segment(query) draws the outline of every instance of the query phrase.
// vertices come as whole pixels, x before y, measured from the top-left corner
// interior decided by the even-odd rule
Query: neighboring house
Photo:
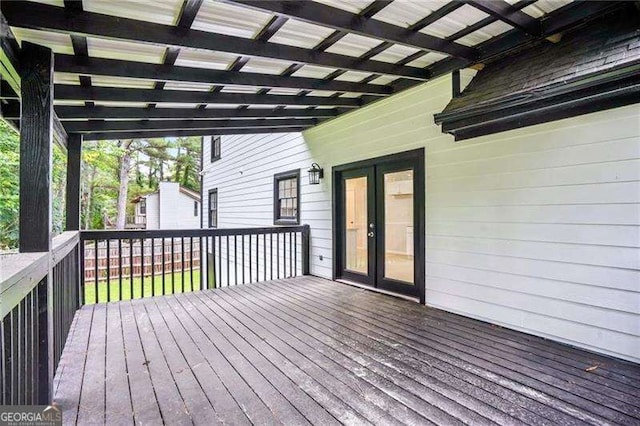
[[[203,205],[207,207],[204,226],[245,227],[298,223],[311,225],[311,275],[367,284],[374,288],[421,298],[426,305],[631,360],[640,361],[640,281],[638,255],[640,106],[636,104],[591,113],[596,103],[574,110],[569,107],[528,116],[512,108],[516,122],[483,120],[497,128],[474,127],[472,112],[478,91],[497,103],[521,89],[539,92],[576,73],[597,75],[601,70],[588,68],[590,57],[609,57],[617,48],[615,43],[587,43],[590,31],[550,47],[538,58],[521,54],[508,63],[497,63],[493,68],[505,67],[504,72],[487,71],[463,75],[463,84],[474,77],[461,96],[452,99],[452,75],[445,76],[302,132],[205,137],[203,143]],[[321,166],[325,174],[319,185],[310,185],[308,172],[313,162]],[[449,124],[445,116],[467,109],[470,119]],[[547,57],[571,57],[551,73]],[[514,77],[520,73],[536,86],[526,87]],[[457,132],[457,140],[442,131]],[[434,116],[444,123],[442,128],[434,122]],[[574,45],[590,47],[575,52]]]
[[[196,192],[181,186],[175,182],[160,182],[158,191],[138,197],[132,201],[135,205],[135,214],[127,223],[127,228],[140,229],[191,229],[200,227],[200,195]]]

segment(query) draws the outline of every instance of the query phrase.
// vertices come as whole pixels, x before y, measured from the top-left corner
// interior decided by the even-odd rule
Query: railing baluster
[[[173,236],[171,239],[171,294],[175,293],[175,239]]]
[[[276,257],[277,267],[277,279],[280,279],[280,269],[281,271],[280,264],[280,233],[276,233],[276,247],[277,255],[276,253],[277,259]]]
[[[213,288],[217,288],[218,280],[217,276],[216,259],[216,251],[215,236],[212,236],[211,239],[212,262],[213,277],[212,286]]]
[[[94,299],[94,303],[98,303],[99,299],[98,294],[98,286],[99,288],[98,277],[99,272],[98,265],[98,256],[99,258],[98,251],[98,242],[97,238],[94,242],[94,252],[95,280]]]
[[[155,296],[155,243],[155,239],[151,237],[151,290],[152,296]]]
[[[234,281],[234,285],[237,285],[238,281],[238,265],[237,256],[238,258],[237,251],[237,235],[234,235]]]
[[[244,263],[245,257],[244,249],[245,247],[245,238],[244,233],[241,237],[241,242],[242,248],[241,246],[242,264],[242,283],[245,284],[245,261]]]
[[[297,273],[298,270],[297,265],[297,232],[294,232],[293,234],[294,242],[293,246],[294,262],[294,276],[295,276],[299,275]]]
[[[80,249],[80,270],[79,268],[80,275],[79,286],[80,284],[79,293],[79,297],[78,301],[79,305],[78,307],[85,305],[85,253],[86,241],[81,240],[79,245]]]
[[[218,274],[220,278],[219,285],[219,287],[222,287],[223,272],[222,269],[222,237],[218,235],[218,262],[219,266],[218,270]]]
[[[249,251],[249,283],[253,283],[252,276],[252,234],[249,234],[249,247],[248,245]],[[258,237],[260,236],[256,235],[256,239],[260,238]],[[257,251],[256,253],[256,258],[257,256]],[[256,274],[258,273],[257,271]]]
[[[193,270],[194,272],[193,263],[193,237],[190,237],[190,260],[189,264],[190,268],[190,290],[192,293],[193,289],[193,283],[194,285],[193,278]]]
[[[130,283],[129,281],[130,293],[129,298],[130,300],[134,298],[134,286],[133,288],[134,273],[133,271],[134,267],[133,254],[134,246],[133,239],[129,238],[129,271]]]
[[[141,288],[140,293],[141,293],[141,297],[145,297],[145,269],[144,248],[144,238],[140,238],[140,267],[141,265],[140,272],[140,284]]]
[[[162,253],[162,258],[161,262],[162,266],[162,293],[160,294],[164,295],[166,294],[165,277],[166,272],[165,271],[165,257],[166,253],[165,248],[165,240],[163,237],[161,241]]]
[[[229,264],[230,256],[229,241],[229,237],[227,234],[226,239],[226,264],[227,278],[227,282],[226,283],[228,287],[230,284],[230,269]]]
[[[122,279],[123,272],[122,267],[122,239],[118,239],[118,269],[119,291],[119,300],[124,300],[123,296]]]
[[[108,238],[106,241],[106,269],[107,273],[106,274],[107,296],[107,302],[111,301],[110,275],[110,241]]]
[[[185,259],[184,251],[184,237],[181,237],[181,293],[185,293],[185,288],[186,286],[184,273],[185,267],[184,263]]]
[[[273,233],[271,233],[269,234],[270,238],[270,278],[272,281],[274,277],[273,270],[273,259],[274,261],[273,254]]]

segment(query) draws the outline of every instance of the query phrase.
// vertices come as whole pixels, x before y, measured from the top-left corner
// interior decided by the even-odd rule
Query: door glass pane
[[[346,197],[345,210],[345,224],[346,234],[345,238],[346,248],[346,269],[352,271],[367,274],[368,270],[367,212],[367,177],[358,177],[356,178],[345,179],[345,193]]]
[[[384,177],[385,239],[384,243],[385,251],[385,277],[413,284],[414,278],[414,226],[413,209],[414,204],[413,183],[413,170],[400,171],[402,172],[385,173]]]

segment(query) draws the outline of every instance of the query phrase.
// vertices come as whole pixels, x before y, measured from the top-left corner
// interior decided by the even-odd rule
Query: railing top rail
[[[54,266],[64,258],[79,242],[79,231],[69,231],[53,238],[51,252],[17,253],[0,256],[0,319],[5,317],[49,272],[50,267]]]
[[[213,228],[191,229],[159,230],[100,230],[80,231],[80,240],[106,240],[129,239],[152,238],[169,238],[194,237],[232,236],[280,233],[299,232],[305,232],[309,230],[309,225],[299,225],[295,226],[260,227],[246,228]]]

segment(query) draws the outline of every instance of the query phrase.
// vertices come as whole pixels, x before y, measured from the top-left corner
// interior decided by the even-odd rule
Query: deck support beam
[[[82,134],[74,133],[69,135],[67,143],[67,154],[66,199],[66,231],[80,230],[80,182],[81,156]]]

